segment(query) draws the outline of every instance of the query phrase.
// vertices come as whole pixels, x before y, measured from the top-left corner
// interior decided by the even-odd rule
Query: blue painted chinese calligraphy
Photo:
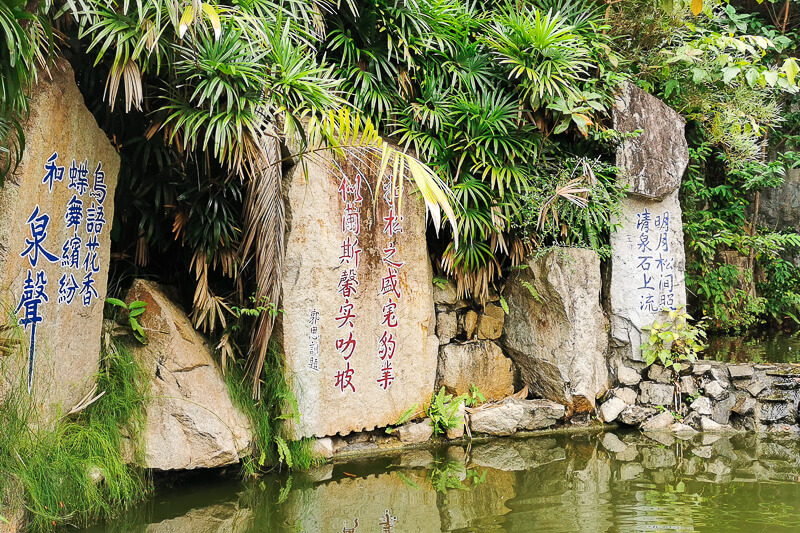
[[[670,213],[666,211],[655,215],[646,209],[637,214],[636,234],[637,264],[636,269],[637,280],[641,280],[637,286],[637,291],[640,311],[655,313],[667,308],[674,308],[675,302],[673,275],[674,259],[670,254],[669,233]]]
[[[56,165],[56,161],[58,157],[58,152],[54,152],[47,161],[44,166],[46,173],[43,179],[42,183],[48,185],[50,193],[52,191],[54,181],[63,181],[64,167]]]
[[[88,188],[88,161],[85,160],[78,166],[73,158],[69,171],[69,181],[68,188],[76,190],[79,196],[83,196]]]
[[[32,267],[36,267],[38,263],[40,252],[49,262],[54,262],[58,261],[58,257],[48,251],[44,248],[43,243],[47,236],[47,226],[51,220],[48,214],[39,214],[39,206],[37,205],[27,221],[31,234],[31,239],[26,238],[25,243],[27,247],[19,256],[23,257],[27,256]]]
[[[63,218],[54,219],[37,204],[27,220],[28,231],[20,257],[27,258],[30,264],[22,289],[22,295],[14,313],[20,315],[19,323],[30,336],[27,384],[29,393],[33,385],[37,343],[37,329],[47,318],[48,314],[43,312],[49,303],[47,271],[36,270],[43,262],[58,263],[61,268],[56,301],[58,305],[71,305],[79,294],[84,306],[89,306],[99,297],[95,274],[100,271],[99,238],[107,223],[103,205],[108,193],[102,162],[98,163],[93,175],[93,188],[89,190],[89,163],[86,159],[78,165],[73,158],[68,173],[69,181],[66,188],[75,192],[65,206]],[[42,184],[51,196],[56,183],[64,181],[65,167],[58,165],[59,152],[53,152],[43,166],[45,172],[42,178]],[[60,240],[65,228],[68,236],[64,242],[60,258],[49,250],[48,233],[54,231]],[[52,221],[64,220],[64,226],[53,229]],[[81,268],[84,272],[83,279],[79,278]],[[81,199],[88,192],[88,200]],[[84,213],[84,205],[90,204]]]
[[[46,273],[43,271],[38,271],[34,279],[32,271],[28,269],[26,278],[24,282],[22,296],[18,305],[15,311],[16,314],[23,310],[23,315],[19,323],[26,331],[30,330],[29,360],[27,385],[29,394],[31,392],[33,381],[33,372],[35,359],[36,337],[36,331],[37,325],[43,321],[39,307],[43,303],[49,300],[45,292],[47,281]]]

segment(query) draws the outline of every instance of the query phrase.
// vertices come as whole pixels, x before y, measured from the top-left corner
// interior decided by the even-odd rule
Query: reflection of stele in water
[[[387,509],[384,516],[379,520],[379,523],[382,527],[381,533],[393,533],[393,526],[397,519],[396,517],[391,515],[389,509]]]
[[[355,533],[355,532],[359,525],[358,518],[354,518],[354,524],[352,528],[348,528],[347,525],[347,520],[343,521],[343,526],[342,533]]]

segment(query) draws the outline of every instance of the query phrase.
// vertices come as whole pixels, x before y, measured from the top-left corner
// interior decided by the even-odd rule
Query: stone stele
[[[608,388],[607,344],[607,322],[600,305],[601,276],[599,258],[591,249],[565,248],[551,251],[541,258],[527,262],[527,267],[510,279],[507,290],[508,313],[502,338],[506,351],[519,367],[524,381],[536,395],[568,406],[575,413],[594,411],[596,397]]]
[[[681,213],[678,191],[683,173],[688,163],[688,151],[684,133],[684,119],[658,99],[626,83],[613,110],[615,127],[623,132],[643,131],[639,137],[625,141],[617,151],[617,164],[622,170],[621,180],[629,184],[628,198],[623,200],[619,226],[611,235],[612,253],[609,290],[612,342],[616,352],[630,359],[641,360],[641,346],[644,341],[641,328],[652,324],[665,308],[675,308],[686,304],[685,267]]]
[[[278,329],[285,353],[287,376],[297,401],[299,417],[293,424],[294,437],[326,436],[383,427],[396,422],[402,413],[416,404],[420,409],[429,402],[436,376],[438,341],[435,335],[432,271],[426,245],[424,204],[406,182],[399,213],[388,204],[392,197],[385,192],[386,177],[380,184],[366,162],[353,159],[341,162],[321,159],[309,163],[307,175],[299,165],[286,175],[288,230],[284,266],[281,324]],[[386,220],[400,214],[402,219]]]
[[[120,162],[119,156],[85,105],[71,69],[65,62],[58,62],[50,68],[51,77],[44,73],[31,91],[30,114],[23,126],[26,142],[24,154],[16,171],[7,177],[4,187],[0,189],[0,304],[8,314],[15,314],[19,327],[17,333],[21,348],[15,356],[4,361],[0,391],[13,387],[29,388],[35,410],[45,423],[72,409],[90,391],[99,368],[103,308],[106,295],[115,189]],[[68,204],[72,205],[72,226],[68,217]],[[72,240],[75,254],[66,253]]]

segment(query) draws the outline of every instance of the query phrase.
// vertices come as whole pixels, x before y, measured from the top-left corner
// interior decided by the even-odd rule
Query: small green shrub
[[[133,301],[128,306],[124,301],[110,297],[106,297],[106,303],[119,308],[126,312],[127,316],[127,321],[132,333],[136,340],[143,344],[147,344],[147,337],[143,328],[140,324],[137,318],[144,313],[147,303],[142,301]]]
[[[238,365],[229,365],[226,374],[226,381],[234,403],[250,418],[254,433],[253,454],[242,460],[243,474],[247,477],[257,476],[260,472],[284,465],[294,470],[305,470],[322,462],[321,458],[313,454],[310,448],[311,439],[289,440],[284,427],[284,422],[298,418],[296,400],[283,375],[283,355],[277,343],[273,341],[269,344],[262,380],[262,395],[260,400],[254,400],[249,380],[244,369]]]
[[[462,402],[467,406],[471,406],[476,405],[485,401],[485,397],[474,384],[470,384],[469,392],[455,397],[451,394],[447,394],[443,386],[439,392],[433,395],[426,414],[431,420],[431,424],[433,428],[434,436],[445,433],[449,430],[456,429],[464,424],[463,416],[459,411],[459,407]]]
[[[667,368],[672,368],[677,374],[682,368],[682,361],[696,361],[699,352],[705,348],[704,340],[706,336],[702,321],[695,324],[688,322],[693,319],[682,307],[673,310],[665,309],[668,318],[665,322],[654,321],[653,326],[646,326],[641,329],[650,333],[648,341],[641,346],[647,365],[652,365],[657,359]]]

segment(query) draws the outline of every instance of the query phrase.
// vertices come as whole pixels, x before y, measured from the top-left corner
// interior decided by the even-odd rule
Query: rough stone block
[[[473,433],[480,433],[498,436],[505,436],[510,435],[517,431],[520,422],[526,415],[526,410],[524,406],[517,403],[509,402],[478,410],[470,413],[470,428]]]
[[[575,413],[587,413],[594,410],[596,397],[608,388],[607,347],[607,323],[599,302],[601,284],[599,259],[593,251],[586,249],[562,249],[549,252],[539,259],[528,261],[528,267],[512,277],[506,288],[509,313],[505,320],[503,341],[507,352],[521,370],[523,380],[534,394],[568,406]],[[539,295],[535,298],[525,285],[531,284]]]
[[[484,309],[484,312],[480,315],[477,328],[477,335],[479,339],[488,339],[492,340],[497,339],[502,335],[505,316],[503,309],[498,305],[487,303]]]
[[[752,378],[754,371],[752,366],[747,364],[740,364],[736,365],[728,365],[728,370],[732,379],[736,380],[748,378]]]
[[[709,398],[702,396],[693,401],[690,406],[691,410],[696,412],[702,416],[711,416],[713,411],[712,408],[712,404]]]
[[[137,279],[126,297],[127,302],[139,300],[147,303],[146,312],[139,317],[142,325],[148,332],[148,344],[131,346],[132,354],[150,377],[149,399],[146,405],[145,427],[142,439],[144,458],[143,467],[161,471],[219,467],[236,463],[247,454],[253,437],[249,419],[232,403],[224,377],[214,361],[213,350],[193,327],[188,317],[178,306],[168,299],[161,289],[152,282]]]
[[[413,404],[423,407],[429,403],[436,378],[439,342],[435,336],[436,322],[431,265],[427,247],[424,202],[409,186],[404,188],[402,203],[402,230],[390,238],[374,220],[383,220],[394,207],[381,195],[374,204],[370,191],[381,190],[386,178],[378,185],[374,172],[368,172],[364,162],[351,158],[335,166],[326,153],[303,168],[299,165],[286,174],[283,182],[288,217],[285,258],[282,267],[281,325],[276,329],[285,352],[287,380],[296,398],[299,418],[290,422],[291,438],[327,436],[369,430],[394,423]],[[388,292],[381,282],[387,271],[381,259],[390,243],[396,251],[393,259],[404,264],[396,272],[397,285]],[[362,251],[358,263],[353,259],[341,259],[343,241],[356,241]],[[361,215],[346,229],[341,224],[347,203]],[[345,202],[340,191],[343,184],[349,191]],[[352,317],[347,320],[335,319],[347,313]],[[389,312],[394,329],[384,317]]]
[[[638,371],[629,367],[622,365],[618,366],[618,379],[622,385],[631,386],[635,386],[639,384],[642,380],[641,375]]]
[[[470,387],[473,383],[487,399],[498,400],[513,394],[513,377],[512,361],[504,355],[500,347],[492,341],[487,340],[460,344],[449,344],[442,348],[438,366],[436,390],[444,386],[448,393],[457,395],[469,392]]]
[[[441,305],[455,305],[458,300],[456,282],[449,280],[444,284],[442,285],[438,283],[433,286],[433,298],[435,303]]]
[[[639,399],[642,404],[666,406],[672,405],[674,394],[674,387],[671,385],[649,382],[643,382],[640,386],[640,390]]]
[[[635,405],[633,406],[629,406],[619,415],[619,421],[627,425],[637,426],[645,420],[658,412],[656,409]]]
[[[427,418],[419,422],[409,422],[398,428],[395,433],[402,442],[407,444],[427,442],[431,437],[433,433],[433,429],[430,419]]]
[[[681,376],[679,379],[680,390],[682,394],[692,396],[698,392],[698,388],[695,379],[691,376]]]
[[[665,430],[674,424],[675,420],[673,416],[670,412],[663,412],[643,422],[640,427],[643,430]]]
[[[612,397],[601,405],[599,409],[600,416],[603,421],[609,423],[615,421],[622,411],[625,410],[628,404],[618,397]]]
[[[648,379],[655,382],[664,384],[668,384],[672,382],[673,374],[672,370],[668,369],[661,365],[657,364],[654,364],[649,367],[648,372]]]
[[[635,405],[637,397],[637,393],[634,389],[626,387],[619,387],[621,388],[616,388],[611,391],[613,396],[618,398],[625,402],[625,404],[630,405]]]
[[[448,344],[457,334],[457,315],[455,311],[442,310],[437,313],[436,330],[436,335],[441,345]]]
[[[565,406],[551,401],[538,399],[532,400],[511,399],[513,400],[509,400],[522,405],[526,408],[526,412],[519,423],[519,429],[533,430],[538,429],[543,429],[551,426],[564,419],[566,412]]]
[[[705,394],[714,400],[718,401],[728,397],[731,392],[717,381],[710,381],[705,384],[704,389]]]

